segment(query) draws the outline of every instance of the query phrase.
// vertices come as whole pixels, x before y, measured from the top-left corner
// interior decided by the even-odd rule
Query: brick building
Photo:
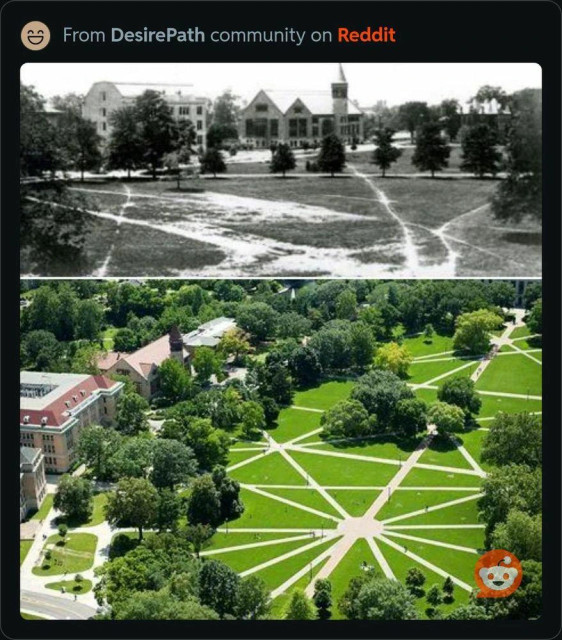
[[[20,446],[39,449],[44,455],[46,473],[64,473],[74,464],[77,458],[76,447],[80,430],[85,426],[93,424],[112,425],[115,416],[116,401],[122,390],[124,383],[114,381],[106,377],[77,374],[22,371],[20,375]]]
[[[44,457],[41,450],[37,448],[27,447],[20,447],[20,522],[24,520],[30,511],[35,511],[39,509],[45,497],[47,491]]]
[[[260,90],[250,103],[242,110],[239,133],[241,141],[249,146],[259,148],[267,148],[278,142],[288,143],[292,147],[299,147],[305,145],[319,144],[322,138],[329,134],[334,133],[347,143],[363,140],[364,134],[364,113],[348,96],[348,85],[341,63],[337,71],[337,75],[329,90],[303,91]]]
[[[104,142],[108,141],[111,131],[111,126],[109,117],[113,111],[127,105],[132,105],[137,97],[148,90],[156,91],[162,95],[171,109],[173,116],[176,120],[189,119],[194,125],[196,132],[196,144],[204,149],[206,145],[206,135],[209,124],[209,108],[210,102],[207,98],[193,95],[189,90],[190,85],[169,84],[116,83],[103,81],[94,83],[85,97],[82,112],[84,117],[95,123],[98,133]]]

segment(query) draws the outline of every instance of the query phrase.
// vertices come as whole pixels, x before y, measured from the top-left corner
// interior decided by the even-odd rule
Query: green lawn
[[[311,453],[299,452],[291,452],[292,457],[322,486],[343,486],[347,485],[354,486],[384,486],[394,476],[398,469],[398,465],[324,456]]]
[[[480,550],[485,549],[484,538],[484,527],[472,529],[455,529],[451,528],[443,529],[425,529],[421,530],[417,529],[409,529],[400,530],[400,533],[413,536],[457,545]],[[398,541],[398,538],[392,538]]]
[[[75,580],[68,580],[62,581],[49,583],[45,584],[45,587],[60,592],[64,588],[65,592],[80,595],[84,594],[90,591],[92,587],[92,582],[89,580],[84,580],[80,582],[76,582]]]
[[[336,543],[336,539],[333,538],[307,551],[279,563],[266,568],[259,571],[254,574],[262,579],[271,591],[278,587],[300,570],[308,565],[324,551]],[[310,579],[316,572],[312,567],[308,575]],[[304,588],[308,585],[308,581],[303,577]]]
[[[522,325],[524,326],[517,327],[513,329],[509,337],[513,340],[514,339],[526,337],[531,335],[531,331],[528,329],[527,325]]]
[[[398,521],[395,523],[390,523],[389,526],[434,525],[476,524],[479,524],[478,515],[477,498],[465,502],[425,513]],[[420,534],[423,538],[423,529]]]
[[[273,600],[270,612],[270,618],[279,620],[284,618],[284,614],[292,592],[295,590],[299,590],[304,591],[308,584],[317,574],[328,560],[327,558],[318,564],[297,581],[286,591]]]
[[[414,358],[433,355],[453,350],[453,337],[434,334],[431,340],[427,340],[422,333],[414,337],[408,337],[403,340],[403,346],[406,346]]]
[[[282,555],[300,547],[303,547],[313,541],[311,537],[309,540],[304,540],[290,541],[275,545],[261,547],[245,550],[228,552],[217,554],[212,556],[213,559],[219,560],[229,565],[235,572],[242,572]]]
[[[418,468],[414,467],[407,475],[403,481],[401,486],[440,486],[453,487],[457,486],[466,487],[479,487],[482,481],[480,477],[473,475],[428,469]]]
[[[450,439],[434,438],[431,442],[429,447],[425,450],[419,460],[419,463],[462,468],[471,469],[472,467],[460,452],[454,443]]]
[[[542,392],[542,370],[541,366],[520,353],[519,355],[494,357],[475,385],[479,390],[534,395],[540,396]]]
[[[279,415],[276,428],[269,430],[270,435],[278,442],[286,442],[299,436],[316,429],[320,426],[321,413],[319,413],[290,408],[282,410]]]
[[[453,358],[449,360],[439,361],[417,361],[412,363],[409,368],[409,375],[408,382],[412,384],[417,384],[426,383],[435,378],[449,372],[451,373],[460,367],[465,366],[460,371],[456,371],[454,375],[460,377],[468,377],[477,368],[478,362],[472,362],[467,359]],[[439,386],[447,377],[433,383]]]
[[[104,348],[108,351],[112,350],[114,345],[114,337],[118,330],[118,328],[113,326],[107,328],[103,331],[101,336],[103,343]]]
[[[47,620],[47,618],[24,612],[20,612],[20,616],[25,620]]]
[[[419,399],[423,400],[426,404],[430,405],[438,400],[437,393],[437,389],[419,388],[415,390],[415,396]]]
[[[483,463],[481,459],[481,453],[484,440],[488,432],[480,429],[475,429],[458,435],[460,441],[462,441],[462,444],[470,454],[485,471],[489,471],[492,467],[487,463]]]
[[[349,397],[352,388],[354,384],[353,381],[330,381],[324,383],[318,387],[312,388],[305,391],[300,391],[295,394],[293,401],[293,405],[324,410],[328,409],[337,403]]]
[[[333,451],[387,459],[404,460],[410,455],[419,443],[418,440],[399,438],[395,436],[391,436],[381,435],[380,437],[367,439],[359,441],[355,440],[327,442],[312,448],[317,448],[323,451]]]
[[[33,543],[33,540],[27,539],[24,539],[20,540],[20,567],[21,565],[25,559]]]
[[[535,412],[542,410],[542,401],[540,400],[521,398],[514,398],[497,396],[483,395],[481,393],[480,397],[482,404],[479,414],[477,416],[478,418],[489,417],[494,417],[500,411],[507,413]],[[486,422],[483,426],[488,426]],[[538,364],[533,366],[539,367]]]
[[[43,502],[40,508],[31,518],[33,520],[43,520],[47,516],[53,505],[54,494],[47,494],[45,497]]]
[[[295,528],[299,529],[326,528],[336,528],[336,522],[286,504],[242,488],[241,493],[242,500],[245,506],[245,510],[241,517],[232,521],[228,525],[230,529],[241,528]],[[278,537],[282,537],[286,534],[282,534]]]
[[[229,454],[228,461],[228,465],[232,466],[250,458],[262,455],[266,449],[262,448],[260,450],[252,451],[241,451],[234,449],[230,449]]]
[[[362,516],[380,494],[379,490],[367,490],[341,489],[339,490],[330,490],[329,493],[352,517],[358,517]]]
[[[392,494],[391,498],[378,513],[376,517],[377,520],[383,520],[409,513],[422,509],[444,503],[461,498],[468,497],[469,493],[465,491],[455,491],[451,490],[445,491],[433,490],[401,490],[399,489]],[[408,522],[397,521],[396,524],[407,524],[411,521],[408,518]]]
[[[59,575],[66,573],[74,574],[92,568],[97,541],[97,536],[87,533],[68,533],[64,546],[62,543],[62,538],[57,534],[50,536],[43,547],[44,551],[48,548],[51,552],[52,556],[50,560],[43,559],[41,566],[37,566],[32,569],[33,573],[38,576]]]
[[[93,513],[89,520],[80,526],[89,527],[99,525],[105,521],[105,513],[104,509],[107,502],[108,493],[106,492],[95,494],[93,499],[94,505]]]
[[[206,551],[217,549],[237,546],[254,543],[280,539],[298,536],[300,534],[281,533],[277,532],[269,533],[256,533],[238,532],[234,529],[228,533],[217,532],[213,536],[203,550]]]
[[[326,501],[316,489],[278,489],[277,488],[268,490],[268,493],[282,497],[325,513],[340,518],[341,516],[330,503]]]
[[[274,452],[244,466],[234,470],[228,474],[240,482],[247,484],[273,484],[296,485],[305,485],[306,481],[278,452]]]
[[[424,586],[425,592],[434,584],[443,585],[444,581],[443,577],[415,561],[382,541],[377,540],[377,544],[394,573],[397,579],[404,583],[407,573],[409,569],[415,567],[422,571],[426,579]],[[469,596],[468,592],[456,586],[453,593],[455,599],[453,603],[440,605],[439,609],[444,614],[461,605],[468,604]],[[425,611],[429,604],[424,596],[416,599],[416,607],[421,618],[426,618]],[[393,542],[399,544],[406,543],[407,546],[409,542],[398,538],[392,538]]]

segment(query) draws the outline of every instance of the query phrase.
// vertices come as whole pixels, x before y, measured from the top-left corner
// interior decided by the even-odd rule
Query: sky
[[[193,94],[214,98],[228,88],[247,102],[261,89],[327,90],[337,71],[337,63],[28,63],[21,68],[21,79],[25,84],[32,85],[46,98],[71,92],[85,94],[95,81],[158,83],[176,83],[193,85]],[[508,94],[524,88],[540,88],[542,81],[540,65],[530,63],[344,63],[344,69],[349,85],[349,98],[368,108],[383,99],[390,107],[413,99],[435,104],[446,98],[455,98],[465,103],[483,85],[501,86]]]

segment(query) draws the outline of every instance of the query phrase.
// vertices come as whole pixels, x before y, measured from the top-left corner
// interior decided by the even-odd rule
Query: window
[[[102,101],[106,101],[107,95],[105,91],[103,92],[101,92],[101,99]]]
[[[298,137],[307,137],[307,120],[304,118],[300,118],[298,121]]]
[[[294,111],[295,114],[299,114],[302,113],[302,107],[300,106],[296,106],[293,111]]]
[[[107,126],[106,122],[102,122],[102,130],[105,131],[107,130]]]
[[[197,135],[197,143],[198,145],[202,145],[203,143],[203,136],[201,135]]]
[[[268,110],[268,104],[262,103],[257,103],[255,106],[255,111],[258,112],[267,112]]]
[[[268,120],[265,118],[256,118],[254,121],[254,137],[267,138],[267,128]]]
[[[293,118],[289,120],[289,137],[293,138],[297,136],[298,126],[297,122],[298,123],[297,119]]]
[[[108,116],[107,115],[107,110],[106,108],[102,108],[101,111],[101,115],[104,117]]]
[[[180,106],[178,111],[179,115],[188,116],[190,115],[190,107],[188,106]]]
[[[197,130],[202,130],[203,128],[203,121],[201,120],[197,120]]]
[[[197,106],[197,110],[196,111],[197,115],[202,115],[203,113],[203,107],[201,106]]]
[[[271,119],[270,122],[270,133],[271,137],[278,137],[279,135],[279,121],[276,119]]]
[[[245,122],[245,133],[246,137],[253,137],[254,133],[254,121],[251,119],[247,119]]]

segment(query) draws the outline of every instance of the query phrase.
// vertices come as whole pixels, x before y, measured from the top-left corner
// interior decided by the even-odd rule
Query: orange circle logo
[[[522,567],[517,557],[508,551],[501,549],[492,550],[481,556],[476,564],[474,572],[475,580],[479,588],[478,597],[495,598],[506,597],[512,594],[520,585],[522,578]]]

